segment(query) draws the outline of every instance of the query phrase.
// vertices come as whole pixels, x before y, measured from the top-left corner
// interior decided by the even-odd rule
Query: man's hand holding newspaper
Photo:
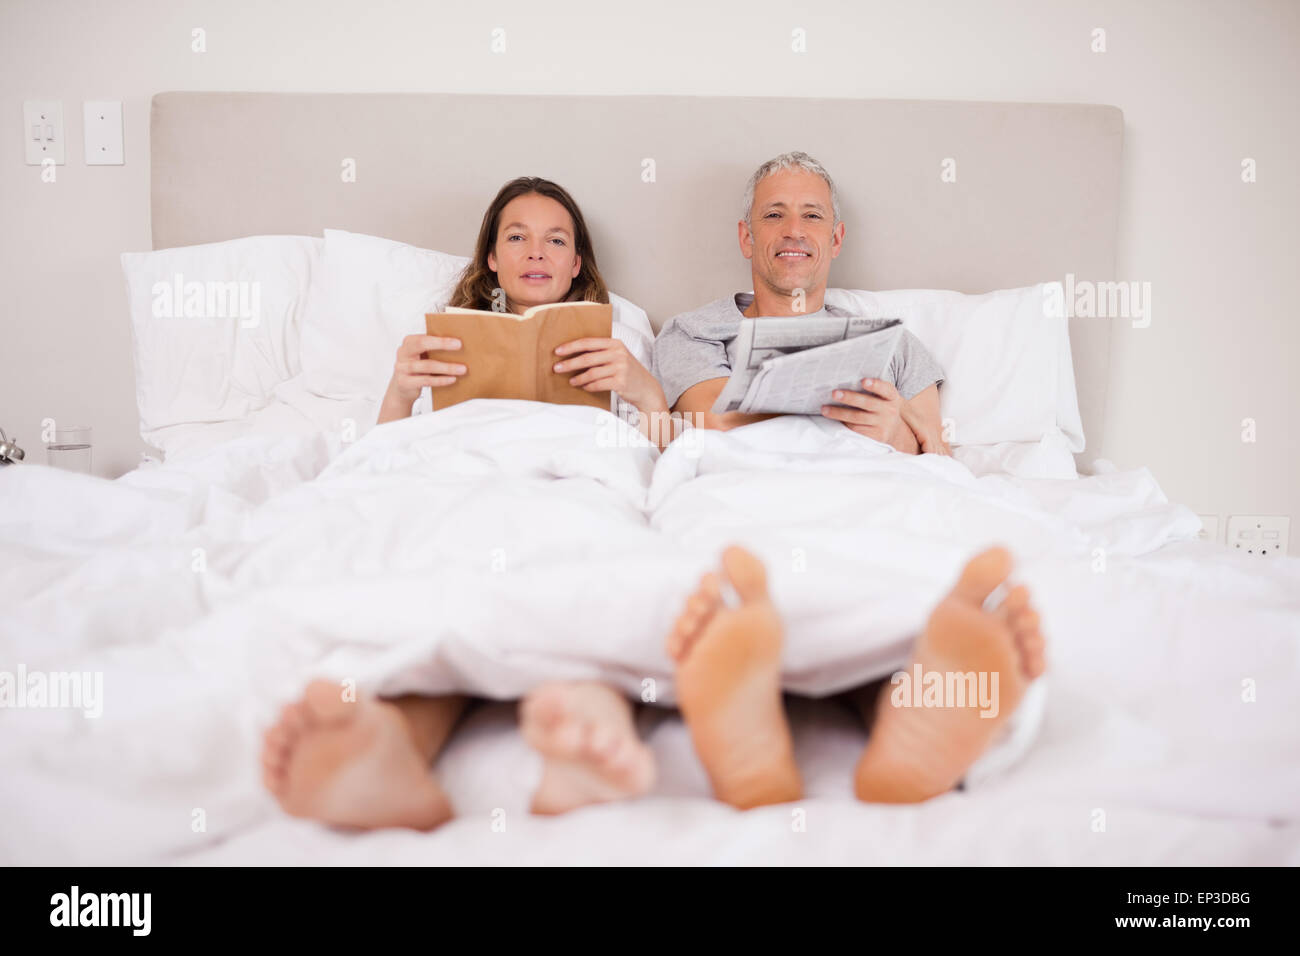
[[[716,415],[730,412],[753,413],[820,414],[832,392],[858,390],[864,377],[880,379],[889,367],[902,331],[901,320],[858,317],[795,318],[759,318],[742,320],[733,348],[732,373],[712,409]]]
[[[938,435],[927,441],[928,431],[912,409],[885,375],[892,362],[902,331],[901,320],[855,316],[811,319],[805,317],[744,319],[732,347],[732,373],[712,409],[712,413],[774,413],[819,415],[842,422],[847,428],[906,452],[928,451],[949,454]]]
[[[863,391],[833,390],[831,398],[840,404],[823,404],[821,414],[828,418],[840,421],[853,431],[902,450],[916,451],[906,446],[918,445],[913,430],[904,420],[904,400],[892,384],[882,379],[864,378],[860,383]]]

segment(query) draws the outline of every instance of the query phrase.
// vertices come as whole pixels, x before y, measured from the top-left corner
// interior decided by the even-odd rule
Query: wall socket
[[[1289,530],[1289,516],[1245,515],[1230,515],[1227,520],[1226,533],[1226,543],[1228,547],[1256,556],[1280,556],[1288,554]]]

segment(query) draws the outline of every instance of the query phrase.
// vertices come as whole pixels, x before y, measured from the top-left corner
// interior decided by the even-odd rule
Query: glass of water
[[[56,426],[52,441],[47,444],[48,465],[62,469],[92,474],[92,447],[91,443],[92,429],[88,426]]]

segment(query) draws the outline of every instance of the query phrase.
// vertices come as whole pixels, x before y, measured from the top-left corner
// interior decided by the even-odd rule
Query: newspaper
[[[716,414],[729,412],[762,413],[818,414],[835,389],[860,390],[861,378],[885,376],[902,332],[901,320],[859,316],[795,317],[743,319],[733,344],[732,374],[711,410]]]

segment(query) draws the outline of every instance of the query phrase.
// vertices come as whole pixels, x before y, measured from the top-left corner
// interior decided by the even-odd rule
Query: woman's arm
[[[417,390],[414,399],[399,392],[395,380],[391,380],[383,398],[378,415],[377,424],[382,424],[411,416],[414,401],[420,396]]]
[[[637,430],[663,450],[674,438],[674,426],[669,420],[669,411],[662,385],[621,340],[614,338],[587,338],[564,343],[556,348],[557,361],[553,367],[557,373],[572,375],[569,384],[587,391],[611,391],[638,410]]]
[[[414,334],[406,336],[397,351],[393,374],[381,404],[377,425],[410,416],[413,405],[424,386],[440,387],[452,384],[468,370],[464,364],[422,359],[424,352],[436,350],[458,351],[462,346],[460,339]]]
[[[668,411],[665,395],[657,379],[630,351],[625,343],[615,338],[585,338],[564,343],[555,349],[557,360],[553,367],[555,373],[570,374],[569,384],[589,392],[613,391],[644,415]]]

